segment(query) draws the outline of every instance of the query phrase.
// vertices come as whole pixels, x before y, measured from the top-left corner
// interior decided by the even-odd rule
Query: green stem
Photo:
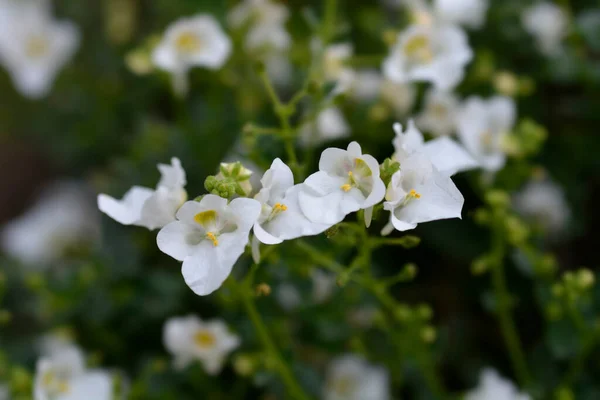
[[[289,396],[293,399],[300,400],[310,400],[310,398],[303,390],[295,378],[289,367],[280,354],[267,328],[258,311],[252,294],[247,286],[242,284],[236,283],[237,288],[243,302],[246,312],[254,327],[260,341],[268,354],[275,362],[275,367],[288,392]]]
[[[321,39],[324,46],[331,41],[335,34],[336,15],[337,11],[338,0],[326,0],[325,4],[325,8],[322,29],[322,35]]]
[[[522,387],[528,387],[530,381],[530,377],[519,337],[510,310],[510,297],[506,284],[504,268],[504,260],[506,249],[506,244],[504,240],[502,227],[499,222],[494,228],[493,233],[492,253],[495,264],[492,269],[492,280],[493,288],[497,304],[497,313],[500,326],[508,351],[515,374],[519,382]]]

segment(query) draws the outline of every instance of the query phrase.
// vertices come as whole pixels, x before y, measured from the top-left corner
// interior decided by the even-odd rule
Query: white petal
[[[418,223],[409,223],[401,220],[397,218],[393,211],[392,213],[390,221],[393,227],[394,228],[399,231],[405,231],[410,230],[416,228],[417,224]],[[385,232],[389,231],[384,228]],[[382,233],[383,235],[383,230]]]
[[[210,194],[203,197],[200,202],[194,201],[188,201],[181,206],[177,212],[176,216],[178,220],[193,223],[195,215],[201,212],[209,210],[214,210],[218,212],[224,210],[227,205],[227,199],[225,199],[215,195]]]
[[[81,375],[70,381],[69,384],[68,391],[64,394],[58,395],[55,400],[79,400],[83,399],[90,400],[113,400],[113,380],[111,375],[106,372],[98,370],[92,370]]]
[[[196,249],[195,253],[184,260],[182,268],[182,274],[187,285],[198,295],[203,296],[211,293],[218,289],[229,275],[237,259],[244,253],[245,247],[248,241],[248,234],[243,234],[227,233],[219,236],[219,243],[216,247],[209,241],[203,241]]]
[[[346,214],[341,209],[340,205],[342,201],[343,195],[341,191],[336,191],[324,196],[315,196],[303,191],[299,192],[299,202],[302,212],[306,218],[315,223],[334,224],[341,222],[345,218]]]
[[[202,322],[196,315],[189,315],[187,316],[170,318],[165,324],[163,328],[163,343],[166,349],[174,356],[190,353],[190,349],[193,345],[192,338],[193,334],[202,327]]]
[[[261,212],[261,205],[257,200],[246,198],[236,198],[229,203],[228,209],[236,216],[237,230],[239,232],[247,235],[258,219]]]
[[[160,186],[144,204],[139,221],[138,221],[137,225],[143,226],[151,230],[160,228],[175,220],[175,215],[182,202],[187,196],[185,191],[175,192],[171,192],[166,187]]]
[[[442,137],[426,142],[423,147],[423,151],[431,160],[434,165],[442,174],[453,175],[456,173],[476,168],[480,165],[465,149],[453,140],[447,137]]]
[[[252,257],[255,264],[259,264],[260,262],[261,257],[260,250],[260,243],[261,243],[256,236],[253,236],[252,239],[251,243],[251,247]]]
[[[349,144],[347,148],[347,153],[349,157],[353,158],[357,158],[362,156],[362,150],[360,145],[355,141],[354,141],[350,143]]]
[[[158,164],[158,168],[161,174],[161,178],[158,184],[159,187],[163,186],[171,190],[178,190],[182,188],[186,185],[186,176],[185,171],[182,167],[180,160],[174,156],[171,161],[171,165],[165,164]]]
[[[293,174],[290,168],[277,157],[273,162],[269,170],[266,171],[261,180],[263,188],[260,193],[268,191],[268,198],[263,200],[273,203],[280,201],[287,189],[293,186],[294,182]]]
[[[254,226],[254,230],[255,238],[256,238],[261,242],[268,245],[272,245],[281,243],[283,240],[270,234],[270,233],[263,229],[260,224],[256,223]]]
[[[307,178],[304,183],[305,187],[306,188],[314,193],[314,195],[321,196],[327,195],[332,193],[341,191],[341,186],[346,183],[346,179],[338,176],[333,176],[326,172],[319,171],[314,173]]]
[[[368,229],[370,227],[372,220],[373,212],[373,208],[372,206],[364,209],[364,219],[365,225]],[[385,191],[385,186],[384,188],[384,193]]]
[[[184,261],[186,257],[193,255],[197,246],[203,238],[201,233],[197,230],[194,229],[192,225],[179,221],[175,221],[168,224],[161,229],[157,236],[157,244],[159,249],[164,253],[179,261]]]
[[[100,194],[98,197],[98,208],[104,213],[121,224],[128,225],[137,223],[140,219],[143,206],[146,201],[153,195],[154,191],[145,187],[134,186],[125,194],[122,200],[117,200],[105,194]]]
[[[349,163],[349,156],[347,151],[342,149],[336,148],[326,148],[322,153],[319,162],[319,171],[324,172],[331,174],[336,174],[344,171],[343,166]]]

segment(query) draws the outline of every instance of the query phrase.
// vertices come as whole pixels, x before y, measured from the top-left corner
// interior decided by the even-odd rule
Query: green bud
[[[593,272],[586,268],[582,269],[577,272],[577,280],[580,287],[580,288],[584,289],[588,289],[592,287],[594,285],[595,281],[595,277],[593,273]]]
[[[436,340],[437,336],[437,332],[435,328],[432,326],[425,326],[421,331],[421,339],[426,343],[432,343]]]
[[[527,226],[518,218],[514,216],[508,216],[505,221],[505,226],[508,234],[508,238],[511,243],[516,246],[523,244],[526,240],[529,234],[529,230]]]
[[[542,256],[534,266],[537,274],[544,275],[551,275],[557,270],[558,266],[557,262],[554,256],[550,254],[547,254]]]
[[[475,260],[474,260],[471,266],[471,273],[474,275],[481,275],[487,272],[490,268],[489,256],[488,258],[487,256],[483,256],[479,258]]]
[[[387,188],[389,184],[393,175],[400,170],[400,163],[390,158],[386,158],[383,163],[380,167],[380,176]]]
[[[575,396],[573,392],[569,388],[565,387],[562,387],[557,390],[555,394],[555,399],[558,400],[575,400]]]
[[[236,356],[233,362],[233,368],[237,374],[243,377],[247,377],[251,375],[254,371],[256,367],[254,360],[250,355],[245,354],[241,354]]]
[[[490,214],[488,210],[484,208],[480,208],[475,211],[475,212],[473,216],[474,219],[477,224],[484,225],[490,222],[491,218],[490,219]]]
[[[407,305],[401,304],[399,305],[398,305],[394,311],[394,315],[399,321],[404,322],[408,321],[412,316],[412,310]]]
[[[501,209],[505,209],[509,207],[510,203],[510,199],[509,195],[505,191],[499,190],[489,190],[485,195],[485,200],[491,207]]]
[[[556,297],[560,297],[564,295],[565,289],[563,285],[559,283],[557,283],[552,286],[552,294]]]
[[[217,178],[214,176],[208,176],[205,180],[204,185],[205,189],[209,192],[212,192],[215,188],[218,182]]]
[[[419,304],[416,310],[420,318],[424,320],[428,320],[432,318],[433,314],[433,311],[429,305],[425,304]]]
[[[405,265],[403,270],[402,273],[407,279],[411,279],[411,280],[415,278],[418,272],[418,269],[416,265],[412,263],[410,263]]]

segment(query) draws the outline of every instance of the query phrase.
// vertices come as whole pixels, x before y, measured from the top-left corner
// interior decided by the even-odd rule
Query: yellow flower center
[[[425,35],[415,35],[406,42],[403,49],[406,56],[420,63],[426,64],[431,62],[433,59],[433,52],[431,48],[431,43],[429,38]]]
[[[287,206],[284,204],[280,203],[276,203],[273,208],[274,210],[279,211],[285,211],[287,210]]]
[[[194,341],[197,346],[204,349],[208,349],[213,347],[216,343],[216,339],[213,333],[207,330],[199,330],[194,336]]]
[[[207,232],[206,235],[207,238],[212,241],[214,247],[217,247],[219,243],[219,242],[216,235],[212,232]]]
[[[26,53],[28,57],[35,58],[39,58],[43,56],[48,52],[49,48],[49,43],[47,39],[43,36],[35,35],[27,39],[26,46]]]
[[[407,195],[407,197],[412,198],[418,199],[421,198],[421,194],[417,193],[415,189],[411,189]]]
[[[53,371],[49,371],[44,374],[42,379],[43,385],[50,392],[57,394],[63,394],[68,393],[70,389],[69,385],[65,379],[59,379]]]
[[[208,210],[196,214],[194,217],[194,221],[206,228],[211,225],[216,221],[217,217],[217,212],[214,210]]]
[[[347,192],[351,190],[352,186],[353,185],[347,184],[345,184],[341,186],[341,189],[345,192]]]
[[[201,48],[202,44],[200,38],[195,34],[191,32],[185,32],[180,34],[175,41],[175,45],[178,51],[185,54],[190,54],[196,52]]]

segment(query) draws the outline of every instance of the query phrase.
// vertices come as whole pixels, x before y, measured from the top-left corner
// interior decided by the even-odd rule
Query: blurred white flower
[[[0,400],[10,400],[10,391],[8,385],[4,384],[0,384]]]
[[[467,36],[463,30],[457,26],[430,24],[416,24],[410,26],[399,34],[396,44],[388,57],[383,63],[383,72],[385,77],[395,82],[403,83],[417,81],[431,82],[436,88],[444,90],[452,89],[463,80],[465,67],[472,58],[473,53],[468,43]]]
[[[469,28],[476,29],[481,28],[485,21],[486,15],[489,5],[489,0],[435,0],[434,5],[434,12],[438,20],[442,22],[461,25]]]
[[[223,320],[204,321],[194,315],[184,317],[175,317],[168,320],[165,324],[163,332],[164,347],[172,354],[175,368],[182,369],[197,360],[201,363],[208,374],[214,375],[220,372],[228,354],[239,346],[240,340],[237,335],[231,333]]]
[[[349,94],[358,101],[365,102],[369,102],[380,99],[386,104],[390,106],[396,116],[401,117],[405,116],[413,107],[416,95],[416,91],[413,85],[408,83],[397,83],[384,78],[378,70],[363,70],[354,73]]]
[[[49,2],[40,0],[2,0],[0,4],[0,62],[8,71],[16,88],[23,96],[36,99],[47,95],[59,70],[71,59],[80,41],[79,32],[76,26],[69,22],[55,20],[52,16],[50,11]]]
[[[99,234],[99,214],[95,209],[93,203],[93,197],[82,184],[71,182],[61,182],[52,185],[42,192],[38,200],[26,213],[5,225],[2,230],[1,237],[2,248],[5,253],[30,266],[43,266],[59,259],[70,248],[80,244],[90,243],[96,240]]]
[[[461,214],[464,198],[449,176],[439,172],[424,153],[414,153],[401,162],[401,170],[394,174],[388,187],[384,204],[384,209],[391,212],[390,223],[383,229],[382,234],[389,234],[394,228],[400,231],[414,229],[417,224],[441,219],[456,218],[461,218]]]
[[[522,215],[539,226],[546,232],[551,235],[559,233],[564,230],[570,218],[570,209],[566,200],[564,190],[554,182],[549,179],[535,180],[530,182],[520,191],[513,197],[513,203],[516,210]]]
[[[326,385],[324,389],[323,398],[326,400],[386,400],[390,399],[390,389],[389,374],[384,368],[372,365],[360,356],[349,354],[338,357],[331,362],[328,368]]]
[[[258,241],[270,245],[280,243],[284,241],[304,236],[310,236],[318,234],[328,229],[331,225],[314,223],[308,220],[302,212],[298,203],[298,194],[301,189],[301,185],[294,185],[294,179],[291,169],[277,157],[273,162],[269,170],[265,172],[261,181],[262,188],[255,198],[262,206],[261,213],[257,221],[254,225],[254,236],[252,245],[254,261],[258,263],[260,258]]]
[[[111,375],[103,370],[86,370],[84,356],[80,349],[75,346],[69,346],[54,351],[38,360],[34,382],[34,400],[79,400],[83,399],[96,400],[113,400],[113,380]]]
[[[319,163],[319,171],[309,176],[304,183],[299,194],[299,202],[301,210],[308,219],[314,222],[328,224],[335,224],[342,221],[349,213],[369,208],[382,201],[385,194],[385,186],[380,177],[379,164],[375,158],[362,152],[360,145],[356,142],[351,142],[346,150],[335,148],[328,148],[323,151]]]
[[[301,305],[302,301],[301,295],[299,291],[293,284],[289,283],[283,283],[278,285],[275,293],[275,297],[278,303],[283,309],[287,311],[291,311],[297,308]]]
[[[431,88],[425,93],[424,107],[423,111],[416,117],[416,123],[419,128],[424,131],[429,132],[437,136],[444,136],[451,135],[456,129],[456,119],[460,104],[459,99],[451,92],[435,90]]]
[[[402,169],[404,160],[416,153],[422,153],[429,157],[429,158],[438,171],[449,176],[459,172],[477,168],[479,165],[463,147],[448,137],[441,137],[425,142],[423,135],[417,128],[412,120],[409,120],[406,131],[402,132],[402,125],[396,122],[393,126],[396,136],[393,142],[395,151],[393,158],[401,163]]]
[[[249,232],[259,217],[261,210],[261,204],[254,199],[242,198],[237,198],[228,203],[226,199],[210,194],[205,196],[199,201],[188,201],[178,210],[176,216],[177,220],[168,224],[159,231],[157,238],[157,243],[160,250],[175,259],[183,262],[182,273],[187,285],[198,295],[207,295],[218,289],[229,275],[236,261],[243,253],[248,242]]]
[[[562,39],[567,35],[569,21],[565,12],[558,6],[549,2],[540,2],[526,9],[522,15],[522,22],[525,30],[534,37],[537,45],[541,52],[548,56],[553,56],[560,52]]]
[[[311,272],[311,277],[313,289],[312,292],[312,298],[315,303],[320,304],[326,302],[332,295],[336,286],[336,277],[335,275],[316,268],[313,268]]]
[[[285,86],[289,84],[293,75],[293,68],[288,55],[281,52],[274,52],[267,55],[264,61],[267,74],[275,86]]]
[[[300,144],[306,147],[311,146],[315,146],[328,141],[345,138],[350,136],[350,127],[346,121],[341,110],[335,107],[330,107],[321,111],[316,117],[315,121],[306,123],[300,128],[299,136]]]
[[[181,95],[186,94],[188,89],[187,73],[189,69],[195,66],[199,66],[214,70],[223,67],[231,52],[232,43],[215,18],[206,14],[200,14],[195,16],[177,20],[168,27],[161,41],[153,51],[152,58],[155,65],[159,68],[169,72],[173,75],[173,81],[175,92]]]
[[[347,62],[353,54],[353,46],[349,43],[340,43],[336,44],[332,44],[325,48],[323,55],[323,67],[325,79],[327,81],[333,82],[348,79],[353,75],[353,70],[346,65]]]
[[[493,172],[497,171],[505,165],[506,155],[503,148],[505,138],[514,127],[516,116],[516,107],[514,101],[508,97],[498,96],[485,100],[476,96],[469,97],[457,115],[457,122],[458,136],[466,148],[486,171]]]
[[[245,36],[245,45],[248,50],[254,50],[265,47],[276,50],[283,50],[288,48],[292,42],[289,34],[284,27],[289,17],[289,10],[282,4],[276,3],[269,0],[244,0],[231,10],[227,17],[230,25],[235,29],[248,28],[248,31]]]
[[[128,190],[122,199],[118,200],[105,194],[99,194],[97,201],[99,209],[113,219],[122,224],[141,226],[153,230],[162,227],[175,220],[175,214],[179,208],[187,199],[187,193],[184,188],[186,184],[186,175],[178,158],[171,158],[171,165],[163,164],[158,164],[158,168],[161,174],[161,178],[155,190],[139,186],[134,186]]]
[[[532,398],[529,395],[520,393],[513,383],[499,376],[497,372],[491,369],[484,369],[480,376],[479,386],[475,389],[466,394],[465,400],[529,400]]]

